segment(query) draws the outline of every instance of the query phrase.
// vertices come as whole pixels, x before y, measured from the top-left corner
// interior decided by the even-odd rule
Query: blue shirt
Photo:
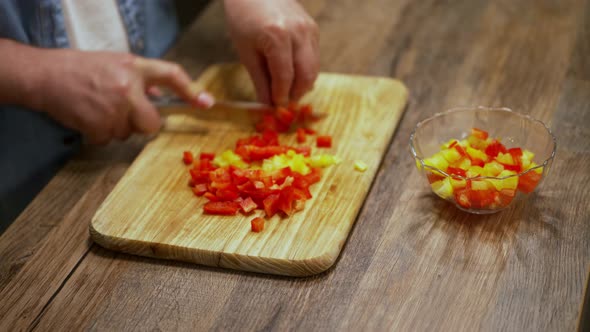
[[[42,113],[7,105],[0,105],[0,233],[9,225],[51,178],[63,164],[80,147],[80,135],[76,132],[63,127]],[[47,48],[68,48],[69,44],[60,0],[1,0],[0,5],[0,38],[10,39],[26,44]],[[168,49],[175,40],[178,30],[174,4],[172,0],[117,0],[118,5],[132,53],[148,57],[159,57]]]

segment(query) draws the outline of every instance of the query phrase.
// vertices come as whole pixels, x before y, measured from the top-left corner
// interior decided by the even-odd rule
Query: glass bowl
[[[499,211],[527,198],[533,191],[537,189],[549,172],[556,150],[556,138],[544,123],[529,116],[518,113],[506,108],[470,107],[472,108],[455,108],[428,118],[418,123],[410,136],[410,147],[418,169],[424,176],[434,193],[446,200],[455,204],[459,209],[476,214],[487,214]],[[432,165],[428,158],[441,151],[441,146],[453,139],[464,140],[470,135],[472,128],[477,128],[487,131],[490,139],[497,138],[508,148],[521,148],[534,152],[534,158],[528,169],[514,171],[512,176],[486,176],[480,175],[472,177],[457,175]],[[471,158],[469,154],[461,158]]]

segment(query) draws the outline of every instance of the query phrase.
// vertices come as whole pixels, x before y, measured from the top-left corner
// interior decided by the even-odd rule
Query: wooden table
[[[315,277],[300,279],[253,274],[131,256],[102,249],[89,241],[88,226],[91,216],[146,143],[139,138],[104,148],[88,148],[67,164],[0,239],[0,330],[12,329],[189,330],[285,329],[376,330],[575,330],[579,324],[588,324],[582,310],[590,263],[590,1],[578,0],[423,1],[401,0],[309,0],[303,2],[321,26],[322,71],[388,76],[403,79],[411,91],[411,101],[336,267]],[[414,123],[436,112],[459,105],[507,106],[550,123],[558,138],[558,154],[543,190],[524,203],[501,213],[485,217],[468,216],[430,194],[419,178],[408,150],[408,138]],[[225,33],[219,1],[211,4],[168,56],[185,65],[195,76],[210,63],[235,60]]]

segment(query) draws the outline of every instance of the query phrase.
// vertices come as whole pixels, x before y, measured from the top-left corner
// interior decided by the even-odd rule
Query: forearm
[[[44,58],[47,53],[52,51],[32,47],[7,39],[0,39],[0,105],[4,104],[17,105],[35,109],[39,107],[38,100],[38,96],[43,93],[40,88],[46,68]]]

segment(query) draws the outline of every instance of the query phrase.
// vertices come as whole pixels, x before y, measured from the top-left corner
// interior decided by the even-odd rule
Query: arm
[[[6,39],[0,39],[0,104],[8,104],[34,108],[37,103],[32,99],[35,97],[32,93],[35,89],[35,77],[42,76],[41,72],[44,70],[43,65],[37,62],[42,56],[43,51]]]
[[[255,85],[258,97],[262,102],[284,105],[290,101],[296,101],[312,88],[319,71],[319,33],[317,25],[296,0],[224,0],[224,4],[231,37],[238,52],[240,59],[247,69]]]
[[[156,86],[166,86],[195,106],[208,107],[213,101],[211,96],[205,93],[197,93],[190,88],[190,77],[180,66],[168,62],[148,59],[125,53],[103,52],[87,52],[64,49],[41,49],[28,46],[4,39],[0,39],[0,104],[11,104],[23,106],[46,113],[64,126],[81,131],[93,143],[106,143],[114,138],[125,139],[133,132],[152,133],[160,128],[160,118],[157,111],[147,98],[146,91]]]

